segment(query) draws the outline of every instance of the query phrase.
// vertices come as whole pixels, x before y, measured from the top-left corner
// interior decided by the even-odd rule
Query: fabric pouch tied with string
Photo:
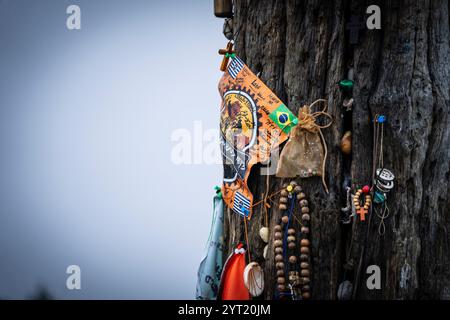
[[[325,125],[320,125],[315,121],[322,115],[332,120],[330,115],[326,111],[327,107],[326,100],[320,99],[309,106],[306,105],[299,109],[298,117],[299,123],[291,130],[289,138],[281,153],[277,168],[276,176],[282,178],[297,178],[295,177],[305,178],[315,176],[321,176],[323,184],[327,193],[329,192],[324,178],[325,174],[325,164],[327,153],[327,146],[321,130],[330,126],[333,122],[331,121]],[[319,102],[323,102],[325,106],[322,110],[317,111],[313,111],[312,107]]]

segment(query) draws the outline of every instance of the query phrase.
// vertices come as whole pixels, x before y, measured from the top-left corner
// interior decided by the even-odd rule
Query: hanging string
[[[380,148],[380,152],[379,163],[381,168],[384,168],[383,148],[384,142],[384,123],[385,122],[381,123],[381,131]]]
[[[376,120],[378,116],[378,114],[376,114],[374,120],[374,127],[373,142],[373,146],[374,150],[373,151],[372,170],[372,191],[374,187],[374,186],[376,170],[377,165],[378,151],[378,128]]]
[[[383,209],[381,214],[376,213],[378,214],[376,215],[380,218],[380,222],[378,230],[379,235],[384,235],[386,230],[385,223],[385,219],[389,217],[390,212],[386,202],[387,202],[387,198],[385,198],[383,204]],[[383,150],[384,140],[384,122],[382,122],[381,125],[380,152],[379,161],[380,168],[384,168],[384,154]]]
[[[376,176],[376,172],[377,168],[384,168],[384,154],[383,150],[384,140],[384,122],[379,122],[378,119],[380,115],[376,113],[374,120],[374,156],[372,178],[372,192],[374,193],[375,188]],[[378,227],[378,233],[380,236],[384,235],[386,230],[385,221],[389,216],[390,212],[386,202],[388,198],[385,198],[382,203],[382,207],[380,211],[376,209],[374,203],[373,209],[375,213],[380,220]]]
[[[258,201],[251,205],[253,206],[250,207],[254,208],[253,207],[258,205],[262,203],[267,203],[268,205],[268,201],[275,196],[285,189],[286,188],[283,188],[269,195],[261,200]],[[270,209],[270,204],[269,207]]]
[[[265,226],[268,227],[269,225],[268,214],[268,210],[270,207],[270,203],[269,205],[268,200],[267,198],[269,190],[270,184],[270,176],[268,173],[266,176],[266,187],[265,191],[266,191],[264,198],[265,199],[264,203],[265,217]]]
[[[251,283],[259,289],[262,290],[264,286],[264,278],[262,277],[259,278],[262,279],[258,282],[253,272],[250,272],[248,273],[249,283]]]
[[[247,218],[245,216],[243,217],[244,223],[245,237],[247,248],[247,250],[249,262],[253,261],[251,260],[250,247],[248,234],[247,223]]]
[[[384,220],[388,218],[390,213],[388,206],[387,207],[386,202],[383,202],[383,207],[381,213],[381,215],[375,207],[374,210],[377,216],[379,217],[380,221],[378,228],[378,232],[380,236],[384,235],[386,230],[386,228]]]

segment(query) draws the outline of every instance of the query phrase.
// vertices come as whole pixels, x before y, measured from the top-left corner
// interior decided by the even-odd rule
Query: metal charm
[[[378,178],[385,181],[393,181],[395,178],[394,174],[390,171],[387,169],[383,168],[379,168],[376,170],[377,178]]]

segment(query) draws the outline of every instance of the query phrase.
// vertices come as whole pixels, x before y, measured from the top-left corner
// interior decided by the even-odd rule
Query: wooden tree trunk
[[[295,114],[301,106],[320,98],[328,99],[330,112],[334,119],[333,127],[323,130],[329,151],[326,169],[326,178],[330,193],[326,194],[319,178],[298,180],[306,191],[312,212],[311,230],[312,286],[312,299],[336,299],[338,286],[345,278],[354,284],[353,299],[450,299],[450,167],[450,121],[449,0],[359,1],[329,0],[271,0],[253,1],[237,0],[235,6],[234,29],[240,31],[236,40],[236,52],[288,106]],[[340,209],[345,206],[344,178],[348,172],[353,188],[371,183],[373,160],[373,121],[375,113],[387,115],[384,143],[384,164],[396,174],[395,188],[388,196],[389,216],[386,220],[386,233],[381,237],[378,232],[379,219],[373,211],[364,224],[356,220],[350,225],[342,225]],[[273,300],[276,282],[272,245],[267,260],[262,257],[264,244],[257,233],[264,222],[263,207],[258,205],[248,226],[252,259],[258,261],[264,267],[266,284],[264,298]],[[362,17],[365,28],[366,8],[374,3],[381,7],[382,30],[360,29],[358,44],[350,44],[346,26],[352,15]],[[225,232],[228,253],[243,237],[243,224],[241,218],[227,209]],[[353,108],[352,116],[344,115],[342,94],[336,84],[346,77],[350,66],[354,69]],[[259,168],[254,166],[249,183],[256,200],[260,199],[266,188],[266,177],[259,174]],[[377,265],[381,268],[382,290],[368,290],[366,284],[368,265]],[[353,149],[351,159],[344,158],[339,149],[340,138],[347,129],[353,133]],[[269,212],[271,231],[281,216],[276,205]],[[284,181],[270,176],[270,191],[278,190]]]

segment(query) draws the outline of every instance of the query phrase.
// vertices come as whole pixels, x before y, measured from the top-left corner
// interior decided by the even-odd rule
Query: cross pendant
[[[219,49],[218,53],[224,56],[221,65],[220,70],[224,72],[225,72],[226,69],[229,61],[229,59],[228,55],[235,53],[233,50],[233,44],[230,40],[230,42],[228,42],[226,49]]]
[[[363,221],[365,221],[365,216],[368,212],[368,210],[363,207],[359,207],[361,208],[357,210],[357,214],[360,216],[360,220]]]

